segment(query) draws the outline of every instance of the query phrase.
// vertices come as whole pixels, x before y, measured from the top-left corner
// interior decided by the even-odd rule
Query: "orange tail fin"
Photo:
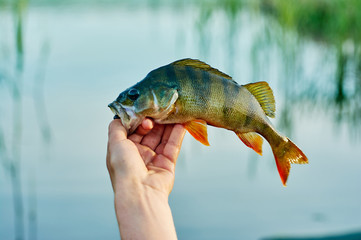
[[[281,180],[284,186],[286,186],[286,184],[290,169],[290,164],[304,164],[308,163],[308,160],[304,153],[290,140],[287,137],[287,141],[282,142],[282,143],[275,147],[273,145],[272,149],[276,162],[276,163]]]

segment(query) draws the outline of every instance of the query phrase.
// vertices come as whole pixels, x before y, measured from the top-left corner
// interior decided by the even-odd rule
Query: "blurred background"
[[[269,145],[265,141],[263,157],[259,156],[241,142],[233,132],[209,127],[210,148],[203,146],[187,134],[179,158],[174,189],[169,198],[179,239],[291,239],[295,238],[350,239],[361,239],[361,1],[355,0],[200,0],[196,1],[186,0],[0,0],[0,239],[40,239],[120,239],[113,207],[113,195],[105,164],[108,125],[113,116],[107,105],[123,90],[144,78],[149,71],[185,57],[200,59],[232,76],[240,84],[258,81],[268,81],[274,92],[277,107],[274,125],[296,143],[309,158],[309,165],[292,165],[287,188],[282,186]]]

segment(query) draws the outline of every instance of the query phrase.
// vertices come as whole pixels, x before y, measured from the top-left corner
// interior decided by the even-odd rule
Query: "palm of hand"
[[[181,125],[156,125],[148,130],[141,126],[138,128],[137,132],[131,135],[127,139],[125,130],[121,125],[120,120],[114,120],[115,123],[110,125],[109,130],[109,138],[107,162],[114,188],[114,179],[121,181],[134,180],[144,186],[168,195],[173,187],[174,179],[174,173],[176,161],[180,150],[182,141],[185,133],[185,128]]]

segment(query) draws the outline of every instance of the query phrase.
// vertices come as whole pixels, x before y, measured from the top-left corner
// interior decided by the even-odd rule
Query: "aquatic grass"
[[[8,91],[9,95],[0,95],[2,103],[11,100],[12,108],[3,115],[12,117],[9,126],[0,125],[0,161],[3,168],[9,175],[11,186],[14,211],[14,236],[17,240],[37,238],[37,226],[35,176],[32,172],[28,172],[29,178],[27,182],[28,186],[24,186],[22,179],[24,174],[22,169],[23,161],[29,160],[22,156],[24,123],[23,112],[23,95],[26,90],[24,82],[25,56],[26,51],[25,46],[24,26],[25,18],[28,7],[28,0],[18,0],[14,1],[0,1],[0,6],[2,10],[9,11],[12,17],[12,21],[5,21],[0,25],[13,24],[13,36],[9,39],[13,39],[13,44],[5,41],[0,43],[2,49],[6,49],[6,56],[2,56],[4,51],[0,53],[0,59],[6,62],[0,70],[0,86],[2,91]],[[41,131],[44,142],[50,142],[50,129],[45,110],[43,91],[44,77],[44,67],[47,60],[48,52],[46,48],[39,62],[40,66],[34,84],[34,100]],[[11,128],[10,135],[4,132],[5,127]],[[25,210],[24,204],[27,204],[29,209]],[[28,190],[25,196],[24,189]],[[26,231],[29,235],[26,239]],[[8,46],[14,46],[10,49]]]
[[[260,8],[264,10],[264,12],[269,14],[277,20],[281,26],[297,31],[302,37],[310,37],[316,40],[324,41],[333,44],[339,44],[348,39],[352,39],[355,43],[360,43],[361,39],[361,32],[357,30],[361,28],[361,2],[357,0],[332,0],[334,1],[322,0],[317,1],[309,0],[303,0],[299,1],[293,0],[260,0]]]
[[[258,36],[266,47],[276,46],[281,57],[284,67],[282,71],[286,77],[287,81],[282,81],[286,86],[288,81],[293,81],[293,85],[299,82],[304,84],[299,87],[302,91],[294,87],[288,90],[294,94],[284,98],[291,97],[290,101],[297,102],[311,101],[318,104],[313,104],[311,108],[317,109],[321,108],[332,114],[335,121],[339,126],[346,122],[353,136],[360,136],[360,126],[361,120],[359,116],[360,108],[359,99],[361,95],[359,87],[360,83],[361,53],[361,32],[357,30],[361,28],[361,2],[356,0],[335,0],[331,1],[323,0],[318,1],[306,0],[297,1],[293,0],[258,0],[259,11],[266,20],[263,29]],[[325,72],[333,68],[333,74],[323,76],[328,77],[328,81],[320,81],[315,74],[311,80],[300,71],[296,74],[289,75],[287,72],[291,73],[302,66],[302,61],[306,61],[303,52],[308,43],[319,45],[319,49],[326,49],[323,53],[324,60],[318,63],[319,72]],[[260,44],[256,41],[253,47],[254,63],[256,67],[261,56]],[[332,83],[332,88],[324,88],[327,83]],[[318,82],[323,82],[323,86],[319,85]],[[294,69],[289,71],[289,67]]]

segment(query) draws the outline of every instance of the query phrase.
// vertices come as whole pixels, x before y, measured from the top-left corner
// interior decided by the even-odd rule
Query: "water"
[[[23,81],[22,104],[22,136],[17,144],[21,144],[21,186],[24,208],[24,239],[119,239],[113,204],[113,195],[105,163],[107,127],[113,115],[106,106],[119,92],[143,78],[150,70],[184,57],[199,58],[232,75],[240,83],[267,79],[274,90],[277,104],[275,125],[301,147],[308,157],[311,164],[301,166],[293,165],[286,189],[281,184],[268,143],[264,143],[264,155],[260,157],[247,147],[231,132],[209,127],[210,148],[203,146],[187,134],[179,158],[174,189],[169,198],[179,239],[255,239],[278,236],[319,236],[361,231],[361,203],[360,174],[361,170],[359,128],[346,119],[337,120],[337,109],[330,100],[329,105],[323,98],[331,98],[334,89],[330,79],[337,66],[333,63],[332,48],[308,40],[298,46],[297,53],[303,52],[298,64],[283,66],[283,58],[293,56],[289,51],[277,55],[277,48],[270,43],[268,50],[253,50],[258,35],[265,21],[243,10],[233,19],[221,11],[214,11],[211,18],[202,18],[199,5],[168,5],[124,4],[30,5],[24,15],[24,69],[19,72]],[[14,239],[14,219],[11,178],[8,170],[0,164],[0,239]],[[12,66],[15,60],[11,10],[1,11],[1,61],[9,64],[1,68],[2,74],[17,75]],[[0,82],[0,121],[7,153],[12,158],[13,103],[11,93],[5,82]],[[44,77],[43,91],[45,102],[39,112],[46,113],[39,121],[35,87],[40,75]],[[50,125],[50,136],[43,138],[44,121]],[[349,93],[355,89],[352,80],[347,80]],[[325,96],[311,98],[304,92]],[[329,60],[328,64],[323,64],[325,52]],[[306,91],[310,86],[315,86],[311,92]],[[292,75],[294,80],[283,81]]]

